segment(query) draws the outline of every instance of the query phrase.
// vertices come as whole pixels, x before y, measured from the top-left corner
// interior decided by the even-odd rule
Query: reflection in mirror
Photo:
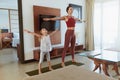
[[[2,61],[3,64],[3,62],[8,63],[12,61],[17,61],[19,60],[18,49],[18,44],[20,44],[20,32],[18,31],[20,31],[19,27],[20,29],[19,24],[20,26],[19,22],[20,24],[19,20],[20,22],[19,18],[20,20],[19,15],[19,11],[18,11],[20,7],[18,7],[18,0],[14,0],[10,1],[9,0],[7,1],[1,1],[0,4],[0,54],[1,52],[0,59],[0,65]],[[8,59],[6,58],[9,57]]]
[[[0,34],[1,32],[0,37],[1,35],[0,42],[0,49],[4,49],[9,48],[17,47],[17,44],[19,44],[19,30],[18,15],[18,10],[12,9],[0,9],[0,18],[1,16],[0,21]]]

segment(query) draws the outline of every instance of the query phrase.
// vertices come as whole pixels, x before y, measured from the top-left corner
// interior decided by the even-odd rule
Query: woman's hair
[[[73,6],[69,5],[68,5],[66,9],[67,14],[69,9],[69,8]]]

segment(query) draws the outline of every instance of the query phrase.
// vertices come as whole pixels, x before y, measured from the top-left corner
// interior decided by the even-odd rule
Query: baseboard
[[[25,63],[35,62],[37,60],[33,59],[29,59],[31,60],[26,60],[22,63],[24,64]]]

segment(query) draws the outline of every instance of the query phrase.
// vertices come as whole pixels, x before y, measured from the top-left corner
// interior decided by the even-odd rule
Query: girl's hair
[[[70,7],[73,7],[69,4],[66,9],[67,14]]]
[[[41,33],[41,31],[44,29],[48,30],[45,28],[41,28],[40,30],[40,35],[44,35]]]

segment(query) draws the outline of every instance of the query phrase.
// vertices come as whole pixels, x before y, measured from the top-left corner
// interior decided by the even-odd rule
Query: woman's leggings
[[[70,43],[71,43],[70,47],[71,45],[71,49],[72,59],[74,59],[74,55],[75,45],[76,38],[75,37],[74,30],[67,30],[65,36],[64,49],[63,48],[62,58],[62,62],[64,62],[64,57],[65,59],[66,52],[68,48]]]

